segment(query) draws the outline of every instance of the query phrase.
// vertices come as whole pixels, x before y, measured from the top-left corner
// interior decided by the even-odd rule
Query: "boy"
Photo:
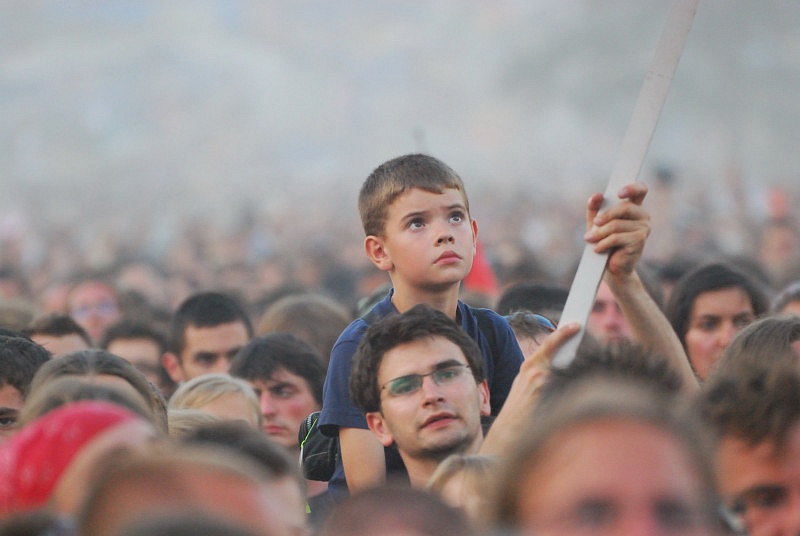
[[[382,445],[368,428],[363,414],[352,401],[347,391],[353,355],[368,325],[368,317],[380,318],[392,313],[403,312],[420,303],[428,304],[456,321],[480,347],[489,388],[491,413],[497,415],[524,358],[513,333],[504,319],[492,311],[472,309],[458,299],[461,282],[470,271],[477,241],[477,224],[470,216],[467,196],[461,178],[444,163],[428,155],[414,154],[399,157],[382,164],[363,183],[359,196],[359,210],[366,236],[365,249],[370,261],[390,276],[394,289],[365,316],[356,320],[343,332],[333,349],[324,389],[320,428],[326,435],[339,435],[341,459],[328,486],[334,494],[362,489],[382,483],[385,478],[388,459],[397,464],[397,458],[386,458]],[[621,210],[612,209],[595,219],[603,197],[596,194],[590,201],[587,213],[589,221],[595,220],[596,228],[586,236],[602,250],[617,249],[622,255],[613,254],[608,269],[631,271],[641,253],[648,230],[646,213],[637,209],[647,191],[643,185],[625,187],[621,196],[629,200]]]

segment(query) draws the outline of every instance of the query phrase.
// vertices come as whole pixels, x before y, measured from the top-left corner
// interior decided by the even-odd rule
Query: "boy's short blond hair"
[[[443,193],[446,188],[453,188],[462,193],[467,211],[469,211],[469,203],[462,179],[448,166],[436,158],[422,154],[409,154],[392,159],[382,164],[373,171],[364,182],[360,191],[358,205],[364,231],[367,236],[383,236],[388,210],[397,197],[409,190],[416,188],[433,193]]]

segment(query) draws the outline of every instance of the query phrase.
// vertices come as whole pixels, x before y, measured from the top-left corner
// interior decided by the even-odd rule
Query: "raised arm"
[[[547,378],[550,362],[557,349],[566,341],[579,331],[579,326],[576,322],[560,325],[557,330],[543,339],[542,343],[530,357],[524,361],[512,385],[504,405],[491,426],[480,448],[480,454],[503,456],[507,456],[510,448],[518,441],[520,430],[525,430],[530,423],[541,389]]]
[[[648,212],[641,206],[647,192],[647,187],[639,182],[624,186],[619,193],[620,202],[601,212],[602,194],[595,194],[590,198],[587,208],[587,227],[586,240],[594,245],[594,250],[599,253],[610,252],[604,278],[615,297],[637,341],[652,352],[664,355],[681,375],[686,390],[697,390],[699,386],[680,341],[663,313],[647,292],[635,269],[641,257],[646,239],[650,232]]]

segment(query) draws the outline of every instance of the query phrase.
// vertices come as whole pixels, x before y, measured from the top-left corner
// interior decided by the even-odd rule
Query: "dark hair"
[[[685,348],[685,336],[688,330],[692,308],[698,296],[706,292],[734,288],[741,289],[747,294],[756,317],[761,316],[769,310],[769,301],[765,290],[751,277],[727,263],[719,262],[702,265],[685,274],[676,284],[665,309],[665,314]]]
[[[26,338],[4,336],[0,335],[0,388],[9,385],[18,390],[21,396],[25,398],[29,392],[33,377],[40,367],[51,359],[51,353],[43,347]]]
[[[287,476],[293,478],[304,488],[305,484],[301,479],[297,462],[288,452],[285,448],[268,438],[261,430],[257,430],[243,421],[231,420],[219,420],[221,421],[198,425],[180,438],[181,444],[194,445],[214,445],[232,450],[250,459],[278,478]]]
[[[160,353],[164,353],[168,349],[166,335],[159,330],[148,324],[128,319],[125,319],[109,327],[106,331],[100,343],[101,349],[107,349],[113,341],[121,339],[146,339],[154,342],[157,346]]]
[[[530,281],[523,281],[511,285],[504,290],[497,303],[495,310],[500,314],[505,316],[515,312],[523,310],[546,315],[554,320],[558,321],[568,296],[569,290],[561,285],[549,283]]]
[[[718,437],[731,436],[744,441],[753,447],[764,441],[771,441],[778,450],[787,442],[788,434],[800,420],[800,375],[795,361],[778,360],[768,363],[742,362],[718,371],[708,379],[697,402],[698,412],[714,429]]]
[[[78,335],[90,348],[93,343],[87,331],[70,316],[63,314],[48,314],[37,318],[24,329],[23,333],[30,337],[37,334],[59,337],[73,334]]]
[[[274,373],[282,368],[306,380],[313,396],[318,404],[322,405],[322,391],[326,373],[326,368],[322,357],[317,350],[309,344],[295,336],[287,333],[273,333],[253,338],[240,350],[232,360],[229,370],[230,375],[250,381],[257,380],[265,381],[271,379]]]
[[[200,327],[213,327],[223,324],[237,322],[243,323],[249,339],[254,334],[251,322],[244,308],[232,296],[218,292],[202,292],[191,296],[182,303],[174,314],[171,325],[169,339],[170,350],[179,357],[184,349],[186,341],[185,336],[186,331],[189,326]]]
[[[464,354],[473,376],[478,383],[485,379],[481,351],[475,342],[451,319],[443,313],[425,304],[418,304],[402,314],[392,314],[371,324],[364,335],[355,353],[350,381],[350,393],[354,403],[365,412],[379,411],[381,407],[380,390],[378,383],[378,373],[384,355],[397,346],[432,337],[443,337],[458,346]]]
[[[681,377],[666,357],[648,351],[641,346],[625,340],[608,345],[580,347],[575,357],[566,368],[552,368],[542,390],[541,399],[545,400],[562,392],[575,382],[587,378],[616,378],[632,381],[646,386],[664,395],[675,395],[681,392],[683,384]]]
[[[469,212],[469,205],[463,181],[452,169],[441,161],[431,156],[422,154],[409,154],[392,159],[380,165],[367,177],[360,190],[358,205],[363,227],[366,235],[380,236],[384,233],[388,209],[398,196],[414,188],[434,193],[441,193],[449,187],[461,192],[464,198],[465,207]]]

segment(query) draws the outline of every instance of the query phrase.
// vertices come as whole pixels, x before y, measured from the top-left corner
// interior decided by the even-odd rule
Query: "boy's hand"
[[[642,254],[645,242],[650,233],[649,214],[641,205],[648,191],[644,184],[637,182],[625,185],[618,193],[620,201],[600,212],[603,201],[603,195],[599,193],[593,195],[588,202],[586,215],[587,223],[587,232],[583,237],[594,246],[594,251],[598,253],[610,253],[605,273],[613,277],[626,277],[632,274]]]

